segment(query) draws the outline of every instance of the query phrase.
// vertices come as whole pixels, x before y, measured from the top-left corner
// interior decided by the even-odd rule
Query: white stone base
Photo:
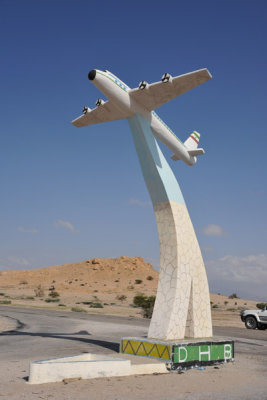
[[[124,376],[143,374],[164,373],[168,373],[165,363],[141,363],[132,365],[130,359],[120,358],[113,356],[90,354],[85,354],[69,357],[38,361],[30,363],[29,384],[39,384],[55,382],[61,382],[66,379],[90,379],[103,377]]]

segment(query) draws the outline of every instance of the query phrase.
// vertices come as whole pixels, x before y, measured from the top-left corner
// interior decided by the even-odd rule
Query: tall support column
[[[160,246],[160,270],[158,287],[155,305],[148,333],[149,338],[168,340],[181,339],[185,337],[200,338],[212,336],[212,328],[209,289],[205,268],[196,236],[178,183],[171,169],[163,155],[153,135],[148,121],[138,114],[128,119],[143,174],[153,205],[157,224]]]

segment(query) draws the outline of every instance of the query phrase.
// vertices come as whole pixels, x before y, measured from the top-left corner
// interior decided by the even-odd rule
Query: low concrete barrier
[[[102,377],[125,376],[140,374],[165,373],[168,372],[164,363],[142,363],[131,365],[131,360],[124,358],[119,358],[115,356],[92,354],[87,353],[85,354],[69,357],[37,361],[30,363],[29,384],[37,384],[53,382],[60,382],[66,379],[89,379]]]

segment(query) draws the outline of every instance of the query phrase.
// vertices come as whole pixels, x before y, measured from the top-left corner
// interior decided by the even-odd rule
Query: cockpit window
[[[107,70],[103,70],[103,72],[107,72]]]

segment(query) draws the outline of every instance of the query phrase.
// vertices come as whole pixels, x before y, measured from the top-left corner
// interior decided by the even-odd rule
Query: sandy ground
[[[177,400],[192,400],[196,399],[209,400],[267,400],[267,389],[266,376],[263,372],[265,366],[262,360],[249,358],[243,355],[237,357],[235,363],[220,366],[218,370],[208,366],[205,371],[189,370],[182,374],[173,373],[169,374],[125,377],[103,378],[88,380],[71,380],[60,383],[37,385],[26,384],[23,378],[26,372],[21,365],[21,372],[15,376],[10,368],[5,374],[5,379],[9,384],[1,392],[0,397],[7,400],[24,399],[30,400],[34,399],[81,400]]]
[[[254,400],[258,399],[262,400],[267,399],[267,385],[264,378],[261,376],[263,365],[260,360],[254,360],[247,365],[247,358],[243,357],[239,357],[234,364],[221,366],[219,370],[209,366],[205,371],[191,370],[181,374],[173,373],[165,375],[131,376],[133,377],[96,379],[91,381],[70,382],[68,385],[61,384],[60,389],[63,393],[55,395],[55,390],[57,385],[51,385],[43,389],[39,386],[34,389],[35,393],[39,391],[40,395],[45,394],[46,398],[55,396],[58,399],[82,399],[107,400],[113,399],[122,400],[152,400],[166,399],[170,400],[187,399],[219,399],[230,399]],[[251,389],[245,382],[251,382]],[[257,394],[252,388],[257,386]]]

